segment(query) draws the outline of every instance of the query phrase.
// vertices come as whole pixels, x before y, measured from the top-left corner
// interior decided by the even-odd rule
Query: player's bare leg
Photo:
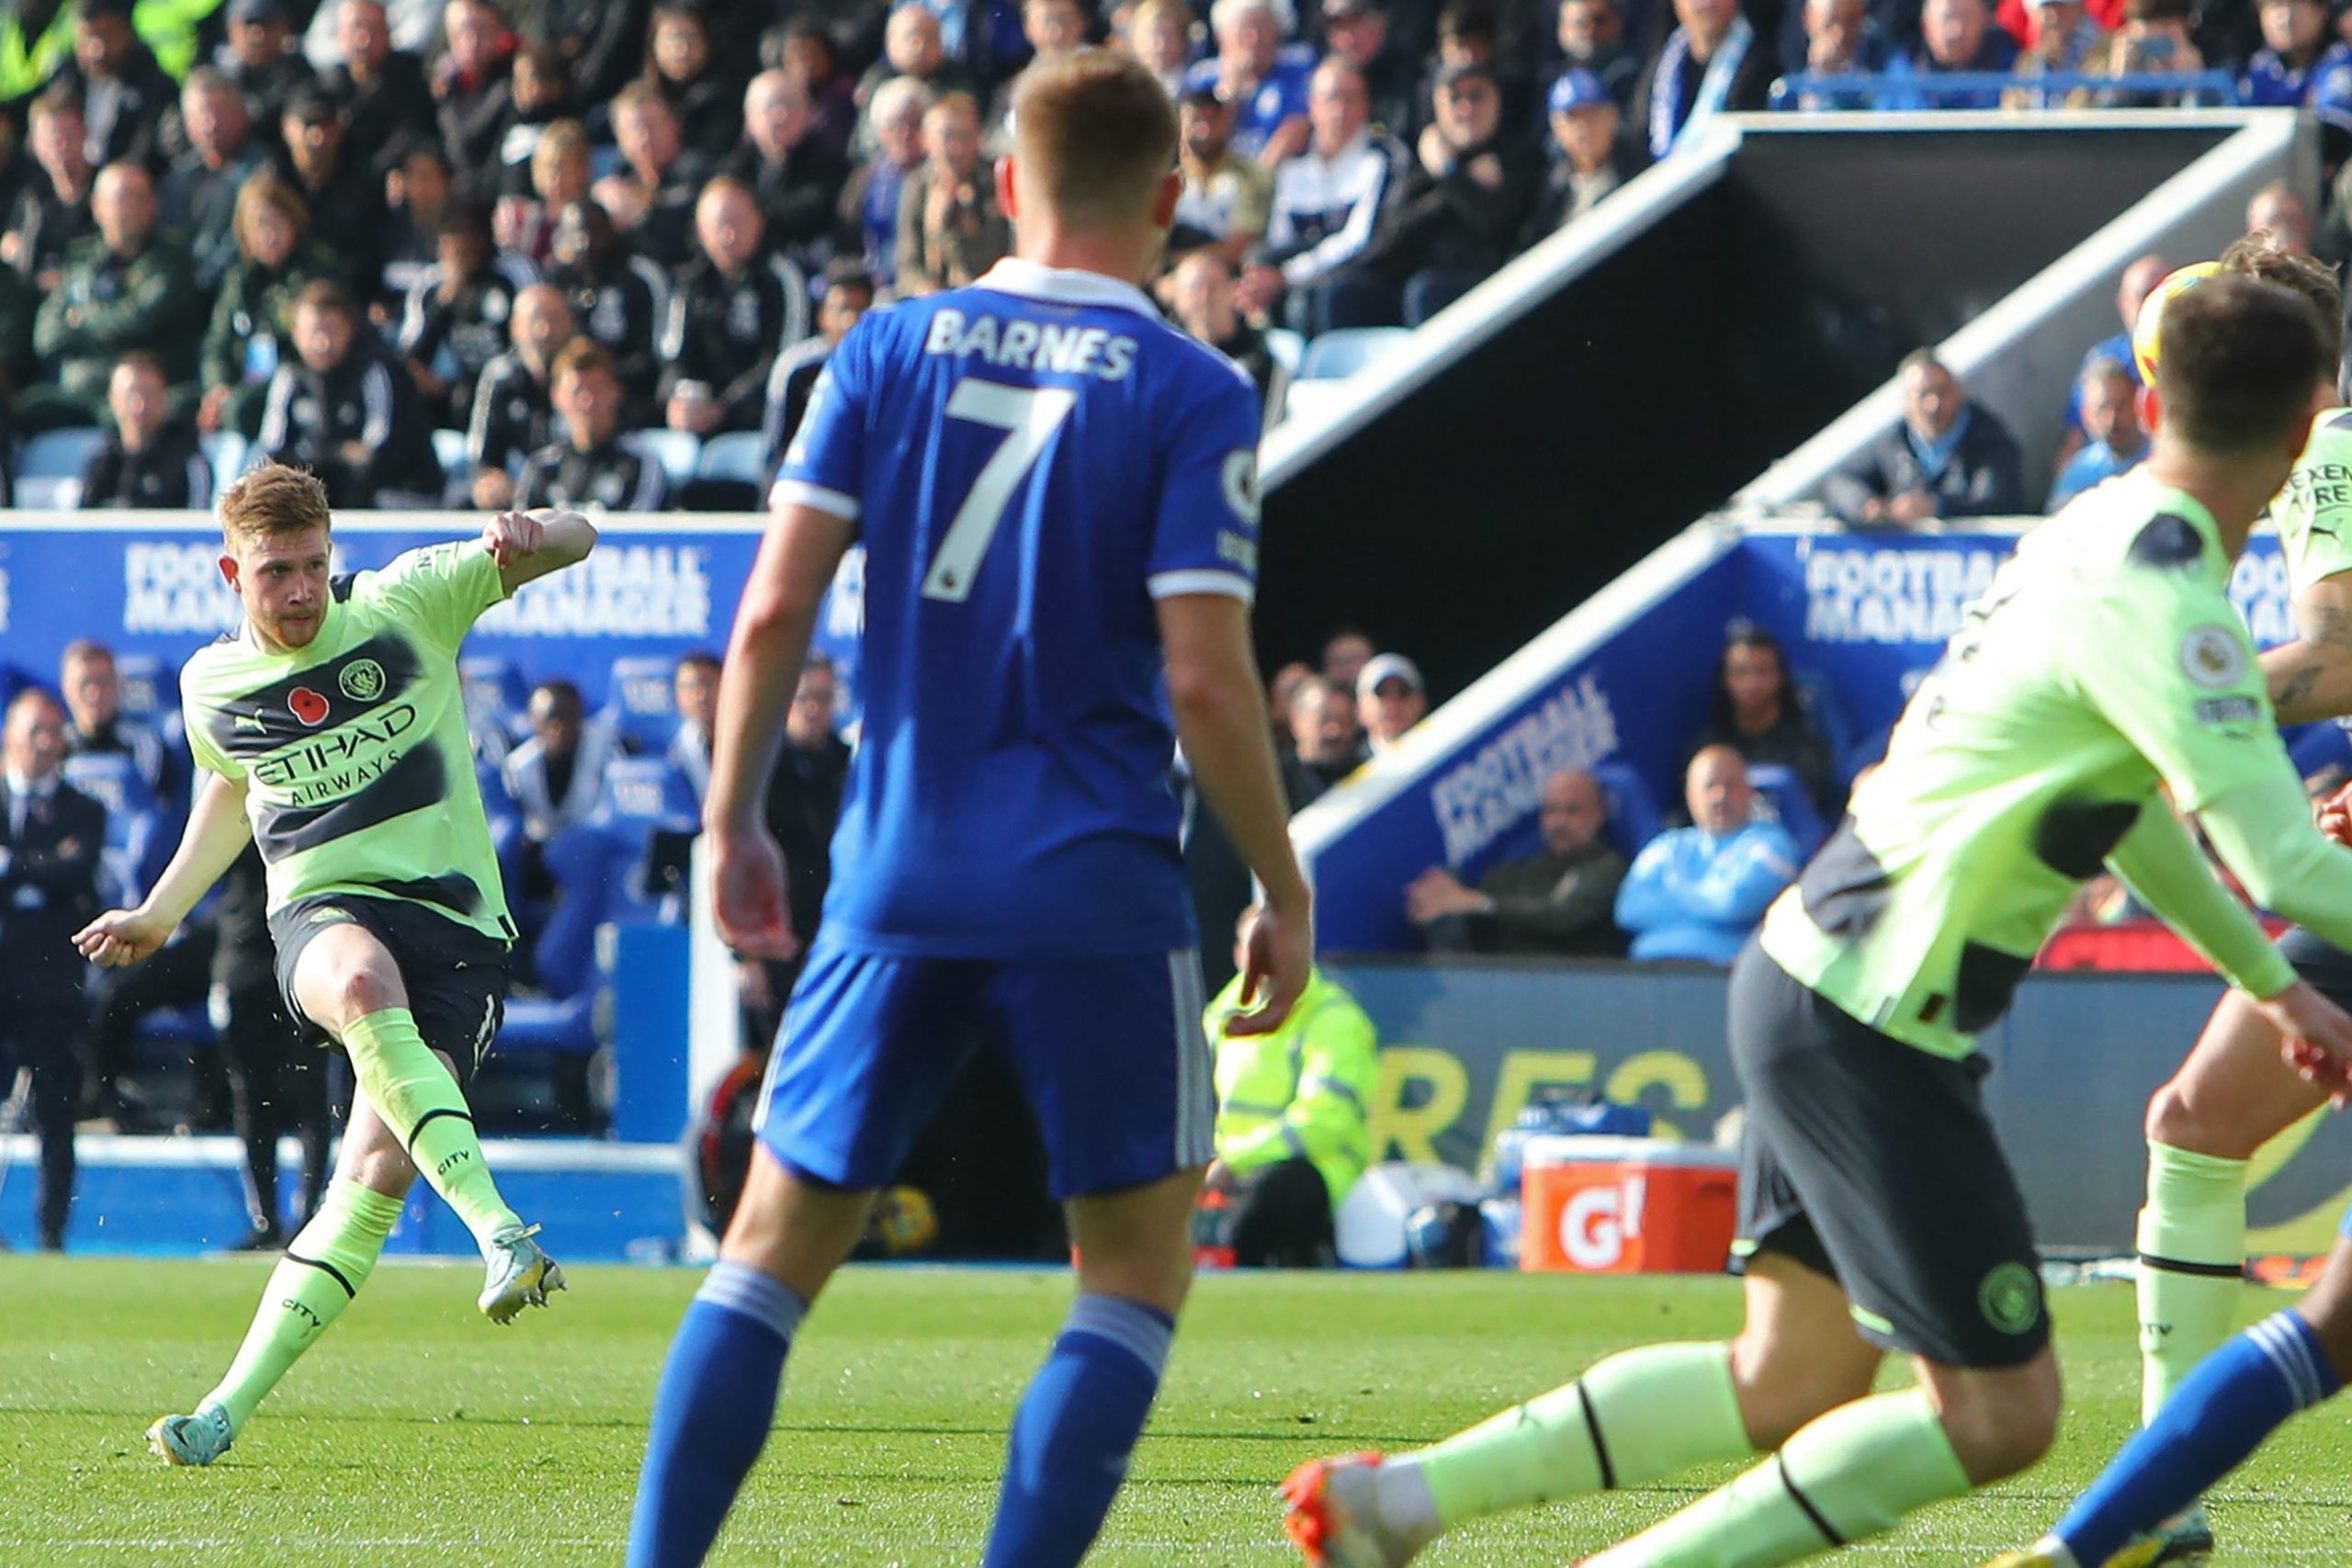
[[[1744,1287],[1746,1322],[1733,1341],[1648,1346],[1606,1358],[1575,1382],[1516,1406],[1431,1448],[1401,1456],[1357,1455],[1302,1466],[1283,1486],[1291,1506],[1288,1532],[1310,1561],[1356,1568],[1394,1568],[1408,1562],[1443,1531],[1476,1517],[1596,1491],[1650,1483],[1702,1461],[1742,1457],[1773,1448],[1821,1413],[1868,1393],[1883,1354],[1856,1331],[1845,1295],[1834,1280],[1768,1249],[1749,1259]]]
[[[545,1304],[548,1292],[563,1288],[562,1272],[537,1244],[535,1234],[503,1201],[485,1161],[467,1101],[448,1062],[427,1047],[408,1008],[408,994],[394,955],[369,931],[353,920],[332,923],[307,942],[295,963],[292,991],[305,1016],[345,1045],[359,1089],[425,1179],[466,1224],[485,1260],[488,1276],[478,1304],[494,1322],[509,1322],[526,1304]]]

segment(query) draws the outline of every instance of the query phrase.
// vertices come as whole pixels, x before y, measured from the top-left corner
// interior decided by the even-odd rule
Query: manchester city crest
[[[338,684],[345,694],[356,701],[372,702],[383,693],[386,682],[384,671],[379,662],[371,659],[360,659],[344,667],[338,678]]]

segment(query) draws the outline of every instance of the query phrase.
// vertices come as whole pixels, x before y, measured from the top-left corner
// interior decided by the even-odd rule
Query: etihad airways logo
[[[417,722],[417,711],[413,704],[399,703],[330,732],[253,762],[252,776],[264,786],[293,790],[297,807],[339,797],[383,774],[401,755],[394,744]]]

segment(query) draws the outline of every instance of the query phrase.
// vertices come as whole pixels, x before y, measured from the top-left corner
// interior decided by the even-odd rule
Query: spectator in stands
[[[576,96],[583,104],[604,103],[615,96],[641,70],[649,12],[647,0],[543,0],[526,8],[525,31],[534,42],[548,47],[565,62]]]
[[[268,168],[267,152],[250,131],[244,99],[218,70],[201,66],[190,73],[181,96],[181,114],[188,145],[172,163],[158,189],[162,226],[180,232],[189,247],[194,281],[201,293],[212,294],[239,256],[233,218],[238,194],[247,180]]]
[[[2134,379],[2121,364],[2111,360],[2099,362],[2083,374],[2079,402],[2086,438],[2061,470],[2044,508],[2053,513],[2077,494],[2137,466],[2147,455],[2148,440],[2139,423]]]
[[[1516,60],[1505,58],[1499,51],[1497,11],[1484,0],[1454,0],[1437,14],[1437,49],[1417,96],[1416,134],[1433,122],[1436,84],[1451,71],[1465,67],[1484,67],[1494,79],[1500,96],[1500,133],[1505,140],[1513,143],[1532,140],[1535,114],[1529,96],[1531,88]]]
[[[1188,92],[1205,89],[1216,94],[1236,111],[1231,135],[1235,151],[1270,169],[1304,148],[1307,140],[1307,74],[1313,64],[1311,53],[1285,51],[1283,45],[1284,24],[1272,0],[1217,0],[1209,12],[1216,52],[1188,71],[1184,85]]]
[[[379,0],[341,0],[335,15],[335,37],[342,61],[320,77],[321,89],[342,109],[345,128],[342,153],[367,180],[377,180],[390,164],[388,155],[410,135],[436,124],[433,95],[418,58],[394,51],[386,9]]]
[[[1885,68],[1891,85],[1879,103],[1880,107],[1937,110],[1996,108],[2001,104],[2002,91],[1999,87],[1933,91],[1926,84],[1938,74],[2008,74],[2016,68],[2018,51],[2016,40],[2005,30],[1993,25],[1987,0],[1927,0],[1921,11],[1921,39],[1917,48],[1895,55]],[[1906,80],[1914,85],[1907,89],[1892,85]]]
[[[854,77],[842,70],[833,39],[826,28],[806,13],[774,30],[777,44],[773,62],[763,56],[763,66],[782,69],[799,85],[809,104],[814,135],[835,153],[846,159],[858,118]],[[872,9],[875,21],[881,21],[880,6]],[[868,48],[861,60],[871,60],[873,51]]]
[[[1295,750],[1295,742],[1290,725],[1291,711],[1298,692],[1306,681],[1314,678],[1316,671],[1304,662],[1293,661],[1277,669],[1268,681],[1268,700],[1270,718],[1275,746],[1279,755],[1287,756]]]
[[[115,657],[108,646],[87,638],[69,642],[60,660],[59,684],[69,719],[62,740],[68,755],[120,755],[128,758],[151,794],[160,800],[173,799],[184,784],[186,772],[153,725],[123,714],[121,680]]]
[[[1022,36],[1030,52],[1021,69],[1022,74],[1042,62],[1066,56],[1087,44],[1089,10],[1077,0],[1020,0],[1018,10]],[[983,142],[991,154],[1010,151],[1012,105],[1021,88],[1021,73],[1002,82],[995,96],[994,116],[983,113]]]
[[[592,340],[575,337],[554,362],[552,400],[562,425],[561,438],[535,451],[530,457],[516,485],[516,503],[526,508],[554,506],[593,512],[660,510],[667,502],[667,484],[661,464],[622,435],[620,420],[625,396],[610,354]]]
[[[1534,152],[1500,137],[1501,93],[1489,68],[1461,63],[1442,75],[1436,94],[1437,118],[1422,134],[1401,191],[1357,263],[1331,280],[1330,326],[1396,324],[1416,327],[1487,276],[1511,255],[1540,195],[1544,174]],[[1684,0],[1684,4],[1714,5],[1728,0]]]
[[[21,389],[34,386],[40,377],[40,361],[34,348],[34,335],[40,299],[33,285],[13,267],[0,264],[0,450],[6,446],[6,412]],[[5,449],[0,451],[0,485],[5,485],[8,464]]]
[[[115,362],[124,354],[141,349],[154,355],[175,385],[194,383],[202,325],[186,250],[157,228],[153,179],[139,164],[108,164],[96,183],[91,208],[99,231],[72,247],[58,288],[42,300],[36,321],[34,349],[55,370],[58,385],[28,389],[16,405],[18,428],[25,431],[99,423]]]
[[[310,231],[329,245],[341,265],[341,280],[356,295],[372,296],[381,279],[386,219],[380,181],[347,141],[343,113],[334,100],[314,90],[293,98],[280,125],[287,153],[277,174],[300,195],[311,218]],[[345,5],[373,11],[372,0],[345,0]]]
[[[1835,761],[1829,745],[1811,717],[1788,670],[1784,650],[1771,634],[1745,620],[1732,623],[1717,669],[1708,723],[1692,740],[1692,753],[1713,747],[1729,747],[1749,765],[1775,764],[1789,769],[1824,818],[1838,816]]]
[[[2103,42],[2103,33],[2080,0],[2026,0],[2030,34],[2014,73],[2023,82],[2052,75],[2083,73]],[[2043,88],[2020,86],[2003,93],[2002,107],[2007,109],[2051,109],[2064,107],[2070,95]]]
[[[831,873],[831,847],[850,761],[850,750],[834,731],[839,694],[833,666],[822,654],[812,652],[804,665],[786,719],[784,742],[778,749],[763,808],[764,820],[784,855],[787,912],[799,953],[787,962],[740,962],[737,974],[749,1039],[774,1040],[784,1005],[820,926]]]
[[[1356,258],[1374,236],[1382,209],[1402,177],[1407,155],[1394,138],[1373,131],[1369,92],[1361,71],[1335,55],[1316,68],[1309,89],[1310,140],[1306,149],[1275,171],[1264,246],[1241,277],[1243,306],[1255,317],[1269,318],[1281,309],[1293,328],[1313,337],[1328,328],[1329,306],[1323,282]]]
[[[315,75],[306,58],[289,47],[292,33],[288,0],[232,0],[227,8],[227,48],[220,62],[220,73],[243,96],[250,121],[264,137],[275,139],[285,110],[293,98],[314,85]]]
[[[2264,47],[2252,56],[2240,80],[2240,100],[2249,107],[2308,107],[2339,136],[2352,130],[2352,53],[2331,37],[2329,6],[2321,0],[2261,0],[2256,8]]]
[[[630,84],[611,104],[611,120],[625,168],[595,183],[593,193],[631,247],[668,273],[684,265],[692,252],[693,213],[709,165],[706,160],[682,152],[676,117],[657,89],[643,81]]]
[[[511,102],[495,145],[495,163],[489,174],[490,183],[481,199],[503,200],[526,197],[533,192],[538,151],[548,130],[559,125],[580,126],[564,62],[551,48],[526,47],[515,53],[510,78]],[[567,189],[551,199],[553,207],[587,195],[590,170],[582,164],[575,189]]]
[[[1763,109],[1776,69],[1770,46],[1757,39],[1753,26],[1739,12],[1737,0],[1673,0],[1677,22],[1643,74],[1633,101],[1631,114],[1651,160],[1664,159],[1681,141],[1704,128],[1716,113]]]
[[[551,395],[555,363],[561,350],[576,337],[576,321],[561,289],[542,282],[526,288],[516,298],[512,319],[511,346],[483,368],[472,403],[468,439],[471,501],[477,508],[494,511],[509,507],[515,492],[512,470],[553,438],[555,416]]]
[[[217,935],[209,977],[220,1021],[219,1046],[231,1093],[232,1122],[244,1152],[244,1191],[253,1231],[236,1250],[275,1250],[286,1235],[278,1215],[278,1139],[283,1131],[298,1137],[302,1159],[295,1206],[296,1225],[315,1210],[325,1186],[330,1129],[326,1056],[303,1040],[286,1016],[275,978],[275,950],[267,930],[266,870],[256,848],[250,843],[223,876],[215,914]]]
[[[2070,389],[2065,429],[2062,434],[2057,454],[2057,468],[2061,470],[2086,439],[2082,427],[2081,402],[2085,376],[2101,362],[2120,364],[2136,389],[2140,383],[2132,341],[2132,330],[2146,297],[2172,269],[2161,255],[2151,254],[2138,257],[2123,270],[2115,300],[2123,329],[2092,346],[2085,355]]]
[[[198,428],[207,433],[231,431],[251,438],[259,434],[270,384],[291,345],[294,300],[312,283],[336,280],[341,270],[323,246],[308,235],[309,213],[294,188],[270,175],[260,175],[239,191],[233,223],[240,258],[221,281],[199,355],[202,397],[198,414]]]
[[[472,204],[451,203],[444,214],[436,264],[417,282],[407,299],[395,344],[422,401],[422,414],[438,428],[466,429],[471,420],[474,393],[489,366],[505,351],[512,328],[515,285],[496,264],[488,213]]]
[[[1011,251],[1011,226],[998,208],[991,169],[980,161],[980,121],[977,105],[967,96],[951,94],[934,102],[925,113],[922,128],[926,159],[903,178],[895,229],[895,288],[899,298],[911,298],[967,285]]]
[[[1270,170],[1234,149],[1229,137],[1235,110],[1211,88],[1189,87],[1179,101],[1180,167],[1184,181],[1168,243],[1170,254],[1177,257],[1201,247],[1214,248],[1231,265],[1238,265],[1266,232],[1273,176]]]
[[[1363,78],[1370,102],[1370,120],[1383,134],[1400,139],[1412,132],[1418,104],[1417,67],[1410,51],[1393,39],[1385,0],[1323,0],[1320,14],[1329,57],[1352,65]]]
[[[280,365],[270,384],[257,448],[265,457],[309,468],[323,480],[333,505],[342,508],[430,504],[439,497],[444,480],[413,383],[384,352],[361,339],[362,317],[347,291],[333,281],[308,285],[296,299],[293,336],[297,357]]]
[[[106,824],[105,807],[63,783],[59,773],[66,752],[64,713],[53,698],[37,689],[21,692],[7,706],[0,729],[0,1073],[13,1085],[19,1068],[30,1068],[33,1121],[40,1138],[40,1180],[35,1206],[39,1244],[46,1251],[62,1250],[75,1177],[74,1121],[80,1103],[80,1065],[76,1053],[89,1017],[83,995],[84,966],[70,940],[100,908],[97,888]]]
[[[658,344],[668,305],[668,280],[649,259],[627,252],[604,209],[591,200],[565,206],[559,216],[553,238],[552,266],[546,280],[563,293],[581,329],[611,354],[626,397],[622,422],[627,428],[641,428],[658,423],[656,396],[661,370]]]
[[[1806,0],[1802,9],[1805,44],[1804,71],[1816,76],[1866,75],[1883,72],[1894,53],[1893,47],[1870,14],[1864,0]],[[1803,112],[1852,111],[1873,107],[1868,90],[1808,88],[1784,96],[1778,107]]]
[[[1360,671],[1355,685],[1357,705],[1370,753],[1376,758],[1396,747],[1408,731],[1427,716],[1428,702],[1425,682],[1416,663],[1401,654],[1382,653],[1370,660]]]
[[[2101,76],[2190,73],[2203,70],[2205,62],[2190,33],[2196,11],[2195,0],[2126,0],[2123,23],[2106,38],[2086,63],[2089,74]],[[2135,107],[2192,105],[2198,100],[2194,93],[2175,94],[2086,89],[2073,96],[2069,107]]]
[[[926,156],[923,128],[932,99],[926,89],[910,78],[885,82],[869,106],[868,116],[877,144],[877,152],[854,168],[842,194],[841,217],[842,233],[855,237],[867,268],[882,289],[893,289],[898,249],[898,223],[903,187],[909,176],[924,164]]]
[[[812,134],[810,106],[801,86],[783,71],[768,71],[753,78],[744,96],[743,115],[747,141],[734,149],[724,169],[751,187],[762,213],[768,246],[784,251],[805,269],[821,265],[831,249],[842,189],[849,173],[846,160]]]
[[[438,262],[440,226],[451,201],[453,176],[447,159],[435,144],[422,142],[411,146],[386,177],[386,229],[379,250],[381,270],[376,292],[403,301]]]
[[[152,166],[162,161],[161,129],[165,113],[177,102],[177,87],[133,28],[131,0],[74,0],[76,10],[73,53],[51,78],[51,86],[69,89],[85,107],[87,156],[98,167],[126,160]]]
[[[761,427],[767,380],[780,349],[808,335],[809,309],[807,284],[798,268],[780,255],[763,255],[763,221],[751,188],[737,179],[722,175],[708,184],[696,208],[698,256],[676,275],[660,350],[664,367],[662,396],[667,427],[701,435]]]
[[[497,197],[503,141],[514,116],[511,70],[514,42],[492,0],[449,0],[443,12],[444,52],[430,75],[429,89],[436,103],[435,119],[440,143],[453,164],[458,187],[465,199],[486,206]]]
[[[1264,332],[1239,316],[1234,275],[1220,249],[1206,247],[1190,253],[1174,267],[1166,288],[1170,308],[1178,324],[1195,338],[1217,349],[1248,375],[1260,394],[1263,423],[1270,426],[1280,418],[1288,376],[1266,344]]]
[[[86,156],[82,107],[70,92],[51,90],[35,100],[29,111],[29,144],[38,173],[28,179],[16,200],[6,236],[0,238],[0,259],[28,277],[43,296],[55,290],[62,280],[67,247],[96,231],[90,207],[96,172]]]
[[[1604,839],[1608,817],[1600,787],[1589,773],[1566,768],[1546,779],[1538,813],[1544,848],[1534,855],[1495,864],[1472,889],[1443,866],[1428,868],[1407,890],[1407,911],[1431,952],[1611,957],[1624,951],[1624,936],[1613,919],[1616,898],[1628,867],[1625,859]]]
[[[1692,758],[1686,777],[1686,800],[1692,825],[1662,833],[1641,850],[1624,876],[1615,905],[1615,923],[1632,935],[1631,956],[1638,960],[1682,959],[1728,966],[1773,898],[1797,876],[1801,862],[1795,843],[1777,823],[1755,817],[1753,790],[1739,753],[1728,746],[1711,746]]]
[[[1318,673],[1348,693],[1353,693],[1362,671],[1376,654],[1376,649],[1370,637],[1353,626],[1342,626],[1329,635],[1319,653]]]
[[[818,334],[793,345],[778,355],[766,389],[763,422],[764,466],[773,474],[797,431],[817,380],[831,353],[876,300],[875,280],[854,261],[836,261],[824,273],[824,290],[817,305]]]
[[[657,0],[647,41],[647,81],[660,93],[676,117],[682,148],[711,164],[728,156],[740,141],[744,128],[740,98],[715,61],[707,15],[699,0]]]
[[[1639,171],[1638,154],[1620,138],[1621,110],[1601,82],[1588,72],[1571,69],[1554,82],[1549,99],[1549,120],[1557,156],[1529,227],[1527,240],[1531,245],[1588,213]]]
[[[1853,466],[1826,482],[1824,492],[1832,510],[1851,525],[1910,527],[1933,519],[2018,514],[2025,507],[2020,455],[2014,438],[1993,412],[1969,399],[1957,378],[1926,348],[1906,355],[1898,372],[1905,417]]]
[[[681,657],[673,671],[673,704],[679,715],[679,725],[665,750],[665,759],[685,782],[697,803],[707,795],[721,663],[716,655],[698,650]]]
[[[979,82],[966,63],[949,57],[944,47],[939,17],[923,0],[903,0],[890,11],[886,28],[883,57],[868,69],[859,84],[856,95],[864,111],[853,147],[859,160],[870,159],[882,150],[875,118],[876,98],[883,85],[902,79],[917,85],[934,96],[954,91],[978,96]]]
[[[541,132],[527,164],[525,189],[500,197],[492,213],[493,235],[506,254],[540,266],[552,259],[553,228],[566,206],[590,198],[594,171],[586,129],[576,119],[558,119]]]
[[[1361,766],[1367,758],[1360,736],[1356,705],[1351,690],[1322,676],[1314,676],[1301,682],[1289,706],[1293,750],[1283,761],[1283,781],[1289,807],[1295,812],[1316,801]]]
[[[1581,70],[1598,79],[1621,111],[1628,107],[1641,77],[1641,59],[1625,43],[1623,21],[1613,0],[1561,0],[1556,19],[1556,44],[1562,58],[1561,74]]]
[[[209,507],[211,501],[211,468],[192,424],[173,414],[164,372],[152,355],[135,351],[119,360],[110,378],[108,396],[113,425],[84,470],[77,505],[84,510],[112,508],[175,509]]]
[[[531,694],[526,712],[531,735],[509,752],[501,770],[509,793],[522,811],[526,836],[533,846],[542,846],[560,833],[587,823],[601,801],[605,768],[622,750],[610,727],[588,718],[579,688],[568,680],[555,679],[540,682]]]
[[[2282,179],[2262,186],[2249,202],[2245,219],[2247,234],[2267,234],[2275,250],[2292,255],[2310,255],[2312,251],[2314,221],[2310,205],[2291,185]],[[2352,107],[2347,107],[2347,116],[2352,116]]]
[[[1327,1268],[1336,1264],[1334,1215],[1374,1156],[1368,1111],[1380,1077],[1378,1041],[1372,1022],[1353,998],[1316,966],[1284,1022],[1267,1034],[1235,1032],[1230,1025],[1244,1010],[1243,978],[1237,974],[1210,1003],[1204,1022],[1214,1051],[1217,1106],[1214,1132],[1215,1157],[1204,1179],[1195,1239],[1229,1249],[1236,1267]],[[1247,962],[1247,946],[1236,936],[1236,965]]]
[[[1182,94],[1184,75],[1193,62],[1193,14],[1182,0],[1146,0],[1131,13],[1124,44],[1159,80],[1172,100]]]

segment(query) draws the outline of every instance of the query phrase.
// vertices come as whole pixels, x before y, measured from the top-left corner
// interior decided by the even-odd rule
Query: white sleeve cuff
[[[858,521],[862,506],[857,498],[802,480],[778,478],[770,491],[768,501],[771,510],[792,504],[803,505],[849,522]]]
[[[1157,573],[1148,578],[1147,586],[1151,597],[1156,600],[1192,594],[1218,594],[1236,598],[1247,605],[1254,603],[1255,584],[1248,578],[1237,573],[1214,570],[1179,570]]]

